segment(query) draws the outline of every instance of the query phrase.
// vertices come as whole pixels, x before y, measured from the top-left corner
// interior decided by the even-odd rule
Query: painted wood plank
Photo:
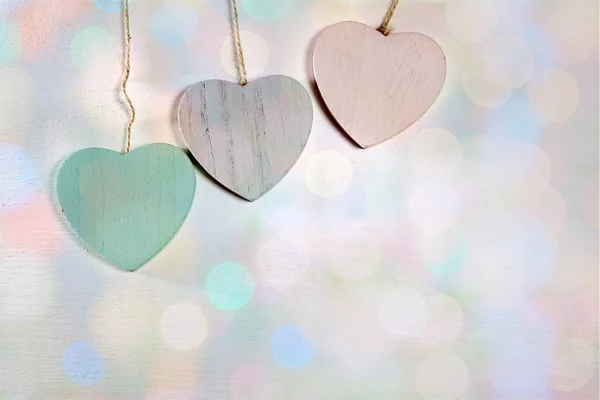
[[[250,201],[257,199],[280,182],[296,162],[308,141],[313,117],[312,105],[309,94],[302,84],[287,76],[275,75],[249,82],[246,86],[222,80],[209,80],[192,85],[183,95],[178,108],[179,127],[187,146],[203,168],[215,179],[229,190]]]
[[[329,27],[322,32],[316,43],[313,60],[314,75],[319,91],[330,112],[347,134],[359,145],[364,148],[380,143],[403,131],[415,122],[430,108],[440,93],[446,77],[446,59],[440,46],[432,39],[420,33],[396,33],[386,36],[369,26],[356,22],[342,22]]]

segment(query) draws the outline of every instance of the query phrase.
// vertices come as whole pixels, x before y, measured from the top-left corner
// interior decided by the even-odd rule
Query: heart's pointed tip
[[[141,268],[144,265],[141,265],[137,266],[132,266],[128,267],[124,266],[116,266],[120,269],[126,272],[134,272]]]

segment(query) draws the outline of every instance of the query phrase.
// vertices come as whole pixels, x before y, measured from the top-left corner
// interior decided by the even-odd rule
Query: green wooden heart
[[[124,154],[101,148],[87,148],[74,153],[60,167],[57,180],[57,191],[59,203],[67,220],[82,240],[95,252],[118,267],[131,271],[138,269],[164,248],[180,228],[190,209],[194,195],[196,183],[194,168],[186,154],[177,147],[167,144],[149,144]]]

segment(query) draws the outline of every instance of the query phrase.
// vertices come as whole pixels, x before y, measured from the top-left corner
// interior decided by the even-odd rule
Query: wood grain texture
[[[287,76],[275,75],[252,81],[245,86],[222,80],[208,80],[193,85],[183,95],[178,108],[179,126],[185,142],[202,167],[214,178],[229,190],[250,201],[257,199],[272,188],[287,174],[301,154],[308,140],[312,124],[313,114],[310,96],[302,84]]]
[[[178,148],[167,144],[150,144],[135,149],[129,153],[124,154],[101,148],[87,148],[74,153],[61,165],[57,179],[57,191],[59,203],[67,220],[76,233],[90,249],[120,268],[131,271],[138,269],[164,248],[177,232],[187,216],[193,200],[196,183],[194,167],[185,153]]]
[[[418,33],[397,33],[386,36],[373,28],[357,22],[342,22],[329,27],[321,33],[315,46],[313,64],[315,80],[323,99],[331,113],[348,135],[359,145],[364,148],[377,144],[403,131],[420,118],[431,106],[439,95],[446,77],[446,61],[443,51],[433,39]]]

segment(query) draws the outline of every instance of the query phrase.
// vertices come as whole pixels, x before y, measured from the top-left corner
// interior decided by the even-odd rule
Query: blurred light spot
[[[462,174],[473,180],[481,190],[480,195],[487,193],[491,198],[484,197],[482,201],[497,201],[501,198],[507,198],[527,199],[538,195],[545,190],[551,180],[551,165],[549,156],[539,148],[533,145],[495,137],[477,136],[463,144],[464,154]]]
[[[584,63],[590,56],[598,46],[598,5],[594,2],[559,2],[552,3],[552,7],[548,7],[548,12],[541,19],[542,23],[554,37],[553,42],[558,54],[559,62],[566,65],[578,65]]]
[[[556,236],[562,231],[565,225],[567,217],[567,209],[566,204],[562,196],[557,190],[549,185],[540,195],[531,198],[522,203],[523,209],[537,221],[546,226],[546,231]],[[596,201],[596,208],[598,204]]]
[[[91,386],[100,380],[104,372],[104,360],[100,352],[91,344],[87,342],[75,342],[68,347],[63,354],[62,359],[62,370],[69,380],[81,386]]]
[[[353,178],[353,170],[352,165],[348,159],[336,151],[322,151],[311,156],[308,161],[304,173],[304,181],[311,192],[315,195],[325,198],[330,198],[341,195],[347,190],[351,183]]]
[[[436,275],[447,275],[454,274],[461,267],[468,255],[468,245],[464,239],[455,235],[439,235],[431,238],[418,246],[419,253],[422,264],[428,271]]]
[[[56,278],[54,274],[54,266],[36,257],[31,256],[24,252],[7,252],[0,249],[0,278],[0,325],[13,321],[30,323],[42,319],[52,311],[56,301],[57,285]]]
[[[459,217],[460,213],[460,199],[458,194],[453,186],[444,182],[429,181],[417,186],[410,197],[410,206],[411,214],[416,225],[423,230],[427,232],[438,232],[446,229],[453,225]]]
[[[21,45],[21,41],[19,29],[14,23],[9,20],[0,20],[0,66],[5,65],[18,58],[19,56]]]
[[[38,175],[37,168],[34,162],[22,148],[11,144],[0,143],[0,171],[2,171],[2,183],[0,193],[0,214],[6,213],[21,208],[29,203],[38,187]]]
[[[254,364],[246,364],[235,370],[230,378],[229,383],[230,392],[233,400],[252,400],[268,398],[269,388],[269,382],[266,376],[266,372],[260,364],[252,363]]]
[[[491,108],[496,108],[501,106],[510,98],[511,92],[509,89],[500,86],[493,81],[489,73],[485,68],[481,59],[473,59],[465,68],[462,78],[462,82],[465,93],[469,99],[480,107]]]
[[[243,44],[245,66],[251,75],[258,76],[262,74],[269,60],[269,47],[266,41],[256,33],[248,31],[240,31],[241,40]],[[237,61],[235,55],[235,48],[231,36],[228,36],[223,43],[220,50],[220,58],[222,67],[226,73],[233,77],[237,77]]]
[[[534,64],[536,70],[552,68],[556,68],[558,56],[554,38],[549,31],[542,26],[538,25],[531,25],[523,34],[524,39],[528,44],[533,56]]]
[[[403,288],[397,290],[391,291],[382,296],[379,302],[377,313],[377,321],[382,330],[388,335],[396,339],[406,339],[418,336],[425,326],[428,314],[427,305],[423,298],[416,290],[409,288]]]
[[[122,6],[122,0],[94,0],[94,3],[98,9],[102,10],[100,11],[115,13],[120,11]]]
[[[499,309],[511,309],[525,304],[535,297],[538,289],[546,282],[553,270],[556,260],[556,241],[541,225],[522,212],[512,211],[481,219],[471,227],[469,234],[469,255],[457,277],[456,285],[463,291],[476,298],[480,306]]]
[[[461,397],[467,388],[469,379],[469,375],[467,367],[462,359],[451,353],[438,353],[430,356],[420,363],[417,370],[417,388],[420,394],[427,400],[456,399]]]
[[[300,327],[293,325],[285,325],[278,328],[274,333],[271,339],[270,347],[272,356],[277,363],[287,368],[295,369],[305,366],[310,360],[313,353],[313,349],[311,345],[305,337]]]
[[[521,87],[526,84],[533,74],[533,57],[529,48],[521,39],[509,36],[499,36],[493,38],[487,42],[483,51],[482,58],[484,67],[495,84],[501,87],[509,89],[513,89]]]
[[[485,134],[491,136],[498,138],[504,138],[531,143],[537,143],[542,133],[543,122],[538,115],[532,108],[527,96],[521,93],[515,93],[502,107],[490,110],[485,121],[486,130]]]
[[[226,262],[218,265],[210,271],[206,280],[206,292],[210,301],[215,307],[227,310],[235,310],[241,308],[249,302],[254,292],[254,283],[252,277],[242,265],[234,262]]]
[[[564,339],[559,341],[555,349],[552,360],[552,367],[550,372],[549,381],[550,385],[555,389],[564,392],[568,392],[575,391],[584,387],[592,378],[597,367],[597,349],[580,340],[574,340]]]
[[[566,71],[555,69],[553,70],[545,70],[535,74],[528,86],[528,94],[533,108],[545,122],[555,123],[567,121],[573,114],[577,108],[579,101],[579,90],[576,81]]]
[[[242,0],[242,4],[245,11],[255,20],[263,22],[271,22],[282,18],[287,14],[294,0]]]
[[[472,314],[472,330],[478,342],[486,344],[489,361],[489,375],[493,389],[498,392],[502,398],[516,398],[523,397],[528,399],[547,398],[548,392],[547,378],[550,366],[551,351],[555,344],[558,332],[554,321],[544,312],[529,304],[509,310],[500,311],[489,309],[482,309],[479,314]]]
[[[321,242],[323,251],[326,256],[325,264],[332,268],[339,277],[350,280],[361,280],[371,276],[379,266],[381,255],[381,249],[376,233],[369,227],[359,221],[348,220],[337,224],[327,235]]]
[[[419,336],[420,342],[434,346],[443,346],[454,342],[462,333],[464,325],[464,319],[462,310],[460,306],[454,298],[444,295],[437,295],[426,298],[427,314],[428,316],[426,324]]]
[[[297,237],[277,235],[274,235],[269,237],[261,243],[255,253],[254,260],[255,267],[259,272],[260,281],[275,289],[284,291],[301,279],[311,264],[311,258],[308,250],[301,237]]]
[[[420,175],[427,177],[446,177],[454,175],[459,169],[462,157],[462,151],[460,143],[456,137],[451,133],[442,129],[428,129],[418,133],[411,142],[410,149],[410,158],[415,171]]]
[[[491,2],[453,1],[446,4],[446,24],[451,33],[462,41],[470,43],[477,43],[482,42],[488,38],[496,31],[499,21],[498,7],[497,3]]]
[[[104,354],[116,354],[120,356],[111,360],[115,363],[128,363],[132,359],[136,359],[147,353],[155,345],[156,340],[160,340],[157,317],[159,314],[154,302],[154,297],[148,285],[140,282],[138,277],[121,280],[118,284],[114,284],[100,295],[95,302],[90,318],[89,329],[94,342]]]
[[[326,0],[324,1],[316,1],[312,9],[312,18],[313,26],[316,30],[320,30],[330,25],[344,21],[354,21],[361,22],[363,18],[359,5],[353,4],[349,4],[349,2],[344,0]]]
[[[164,45],[174,47],[183,46],[195,36],[198,28],[198,16],[196,11],[190,4],[183,2],[173,1],[164,4],[154,12],[152,20],[152,31],[159,42]]]
[[[90,66],[93,62],[93,57],[96,57],[98,53],[105,53],[111,46],[111,41],[107,32],[102,29],[94,27],[90,27],[79,31],[73,39],[70,46],[70,53],[72,62],[80,69],[84,69]]]
[[[177,303],[168,307],[163,314],[161,321],[161,325],[163,338],[168,347],[178,350],[186,350],[196,348],[203,342],[207,335],[207,322],[202,310],[200,307],[191,303]]]
[[[549,350],[544,348],[537,343],[526,343],[518,342],[504,348],[502,352],[495,352],[490,358],[489,374],[492,388],[504,398],[515,398],[540,399],[546,398],[551,392],[546,382],[548,374],[550,357]]]

